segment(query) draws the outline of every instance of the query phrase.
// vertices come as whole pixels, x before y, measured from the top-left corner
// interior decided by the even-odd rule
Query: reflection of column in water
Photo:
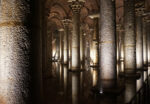
[[[148,71],[144,71],[144,82],[148,77]]]
[[[92,83],[93,87],[97,85],[98,83],[98,70],[95,68],[93,68],[92,71],[93,72],[92,75],[92,82],[93,84]]]
[[[125,103],[129,103],[136,93],[136,79],[126,79],[125,84]]]
[[[67,87],[68,79],[68,75],[67,66],[64,66],[64,93],[66,96],[67,92]]]
[[[60,87],[62,87],[63,80],[62,79],[63,75],[62,64],[59,64],[59,79]]]
[[[124,62],[120,62],[120,72],[124,72]]]
[[[72,73],[72,104],[79,104],[79,100],[80,86],[80,77],[79,79],[80,75],[79,77],[80,73]]]
[[[136,81],[137,85],[136,83],[137,88],[136,86],[136,91],[139,91],[142,86],[143,86],[144,76],[143,74],[145,73],[141,72],[140,73],[141,77],[139,77],[141,78]]]
[[[150,75],[150,67],[148,67],[148,75]]]

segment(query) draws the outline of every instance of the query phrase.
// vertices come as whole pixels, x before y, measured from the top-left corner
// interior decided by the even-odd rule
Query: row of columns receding
[[[92,66],[99,66],[100,71],[102,75],[101,74],[102,79],[116,79],[116,66],[117,62],[122,61],[124,61],[124,72],[130,74],[135,73],[137,68],[138,69],[142,69],[144,66],[148,66],[148,58],[149,50],[148,52],[149,46],[148,38],[149,39],[148,29],[149,19],[148,20],[147,16],[143,16],[144,12],[144,2],[137,3],[136,4],[134,0],[125,0],[124,3],[124,25],[120,24],[116,25],[115,6],[115,1],[109,0],[101,0],[100,5],[101,5],[100,12],[101,13],[96,16],[88,16],[92,18],[94,22],[94,26],[92,30],[91,42],[90,47],[90,54]],[[64,31],[63,42],[61,45],[63,44],[63,48],[60,53],[61,59],[64,64],[69,64],[70,61],[71,63],[71,70],[80,70],[81,68],[80,66],[82,62],[85,57],[85,51],[83,48],[85,47],[84,34],[86,33],[83,33],[82,28],[80,24],[80,10],[82,6],[82,3],[78,1],[75,1],[71,3],[72,11],[73,11],[72,22],[73,27],[72,34],[70,34],[69,29],[69,23],[71,23],[71,20],[67,19],[63,20],[64,26],[64,30],[60,32]],[[73,6],[76,5],[78,6]],[[62,35],[61,38],[62,40]]]

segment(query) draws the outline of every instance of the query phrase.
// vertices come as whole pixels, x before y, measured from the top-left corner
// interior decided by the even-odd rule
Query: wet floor
[[[44,99],[45,103],[43,104],[150,104],[149,99],[149,81],[147,80],[148,76],[148,72],[144,72],[144,73],[140,75],[143,76],[137,79],[126,79],[118,76],[118,80],[116,83],[116,87],[115,87],[111,89],[104,90],[101,84],[100,83],[98,76],[98,70],[99,69],[88,66],[85,67],[85,69],[79,72],[72,72],[66,67],[68,66],[63,65],[58,62],[53,62],[52,65],[52,75],[44,79]],[[118,67],[118,72],[122,71],[121,63]]]

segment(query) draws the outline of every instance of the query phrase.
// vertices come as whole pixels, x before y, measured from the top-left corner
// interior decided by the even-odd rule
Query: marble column
[[[25,0],[2,0],[0,5],[0,86],[0,104],[26,104],[30,102],[30,90],[31,84],[30,86],[31,76],[31,64],[30,62],[31,58],[30,54],[31,50],[31,28],[26,27],[31,24],[31,22],[28,17],[28,16],[32,15],[29,13],[31,12],[29,6],[30,8],[31,4]],[[39,38],[39,34],[35,35],[36,40],[38,36]],[[38,72],[40,72],[40,68],[38,71],[33,70],[33,71]],[[38,83],[40,87],[40,84],[37,81],[36,85]],[[39,90],[39,95],[41,92],[39,88]],[[39,74],[39,80],[41,78]],[[37,25],[39,25],[38,22]]]
[[[124,27],[125,31],[124,38],[124,56],[125,54],[124,59],[125,69],[125,73],[135,73],[136,69],[135,71],[136,67],[136,51],[135,53],[136,49],[135,51],[136,47],[136,42],[135,27],[135,13],[134,6],[135,0],[124,0]]]
[[[69,52],[69,43],[68,45],[69,42],[68,41],[69,37],[68,39],[69,33],[69,27],[70,19],[65,19],[63,20],[64,28],[64,40],[63,38],[64,42],[64,48],[63,46],[64,54],[64,59],[63,63],[66,64],[68,64]]]
[[[99,40],[100,49],[99,54],[100,60],[99,58],[100,72],[100,78],[103,86],[103,84],[105,84],[104,86],[109,88],[113,86],[114,86],[116,78],[117,71],[116,70],[116,49],[115,32],[115,1],[109,0],[100,0],[100,17],[101,15],[100,22],[100,27],[101,29],[99,37],[100,41]]]
[[[143,40],[142,25],[142,17],[141,17],[144,12],[144,8],[140,7],[136,7],[139,6],[139,4],[137,4],[135,5],[136,17],[136,68],[138,69],[142,69],[143,67]],[[143,4],[140,5],[141,7],[142,5]]]
[[[73,14],[72,18],[73,26],[72,42],[72,65],[71,69],[74,70],[79,70],[80,68],[80,11],[82,7],[83,0],[82,1],[78,0],[70,0],[67,2],[71,2],[71,5],[70,6],[72,10]]]

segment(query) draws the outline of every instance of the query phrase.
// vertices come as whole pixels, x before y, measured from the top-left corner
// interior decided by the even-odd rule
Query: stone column
[[[99,38],[100,40],[99,45],[100,43],[100,49],[99,54],[100,60],[99,64],[100,66],[100,77],[102,84],[102,85],[105,84],[104,86],[109,87],[109,88],[113,86],[114,86],[116,78],[117,71],[116,70],[116,50],[115,33],[115,1],[109,0],[100,0],[100,17],[101,15],[100,22],[100,27],[101,29]]]
[[[70,33],[69,38],[69,63],[68,68],[71,69],[71,62],[72,50],[72,41],[71,43],[72,37],[72,30],[70,30],[69,35]]]
[[[31,21],[28,20],[28,16],[29,16],[31,11],[29,7],[32,6],[25,0],[2,0],[0,5],[0,86],[0,104],[25,104],[29,103],[31,99],[29,99],[30,95],[30,90],[31,72],[30,60],[31,60],[30,54],[31,50],[31,34],[31,30],[27,26],[31,25]],[[39,90],[39,91],[41,95],[41,90]],[[39,75],[39,79],[41,80],[40,77]],[[37,72],[41,70],[36,71]]]
[[[98,44],[99,38],[98,39],[99,33],[99,25],[98,21],[99,23],[99,18],[97,17],[98,18],[94,18],[94,32],[92,38],[92,44],[93,54],[92,53],[93,57],[92,61],[93,59],[93,64],[94,66],[98,66],[98,64],[99,60],[98,62],[99,54],[98,52],[99,50],[98,46],[99,42]]]
[[[148,63],[148,59],[147,50],[148,46],[147,48],[147,17],[144,17],[143,20],[143,56],[144,66],[147,67]]]
[[[62,53],[63,45],[63,41],[62,43],[63,39],[63,33],[61,33],[65,30],[64,29],[60,29],[58,30],[59,32],[60,40],[59,44],[60,42],[60,51],[59,56],[60,56],[59,60],[62,61],[62,59],[63,55],[62,57],[63,51]]]
[[[136,20],[136,69],[140,69],[140,73],[141,77],[136,81],[137,88],[136,86],[136,91],[140,91],[139,90],[143,85],[143,70],[141,70],[143,67],[143,40],[142,25],[142,14],[144,14],[144,2],[137,2],[135,5]]]
[[[138,3],[135,5],[136,17],[136,68],[138,69],[142,69],[143,67],[143,40],[142,25],[142,17],[141,17],[144,12],[144,6],[143,8],[144,4],[145,3]]]
[[[63,48],[64,52],[64,62],[62,63],[67,64],[68,64],[69,52],[69,47],[68,40],[69,38],[68,37],[69,33],[68,35],[69,31],[69,26],[70,20],[69,19],[65,19],[63,20],[64,28],[64,40],[63,38],[64,42],[64,50]]]
[[[71,0],[67,1],[72,3],[71,4],[70,6],[73,12],[72,23],[73,21],[73,27],[72,42],[72,70],[79,70],[80,68],[80,11],[82,7],[82,2],[83,0],[82,1],[78,0]]]
[[[82,25],[80,28],[80,58],[81,64],[81,68],[82,70],[82,66],[83,64],[82,65],[83,61],[83,34]]]
[[[136,49],[135,51],[136,47],[136,42],[135,27],[135,14],[134,5],[135,1],[133,0],[124,0],[124,26],[125,30],[124,39],[124,56],[125,54],[124,59],[125,69],[125,73],[135,73],[136,65],[136,51],[135,53]]]
[[[121,42],[120,37],[121,33],[120,35],[121,28],[121,24],[117,24],[116,29],[117,30],[116,33],[116,41],[117,51],[116,56],[117,54],[117,62],[121,61],[120,60],[120,40]]]
[[[150,21],[149,17],[147,16],[143,18],[143,54],[144,66],[146,70],[148,69],[148,33],[149,27],[148,26],[150,25],[148,25]],[[144,81],[148,78],[148,74],[149,70],[144,72]]]
[[[148,39],[147,37],[148,41],[147,40],[148,48],[148,66],[150,66],[150,22],[148,22],[148,27],[147,25],[148,29],[147,28],[148,32],[147,30],[148,35]]]

